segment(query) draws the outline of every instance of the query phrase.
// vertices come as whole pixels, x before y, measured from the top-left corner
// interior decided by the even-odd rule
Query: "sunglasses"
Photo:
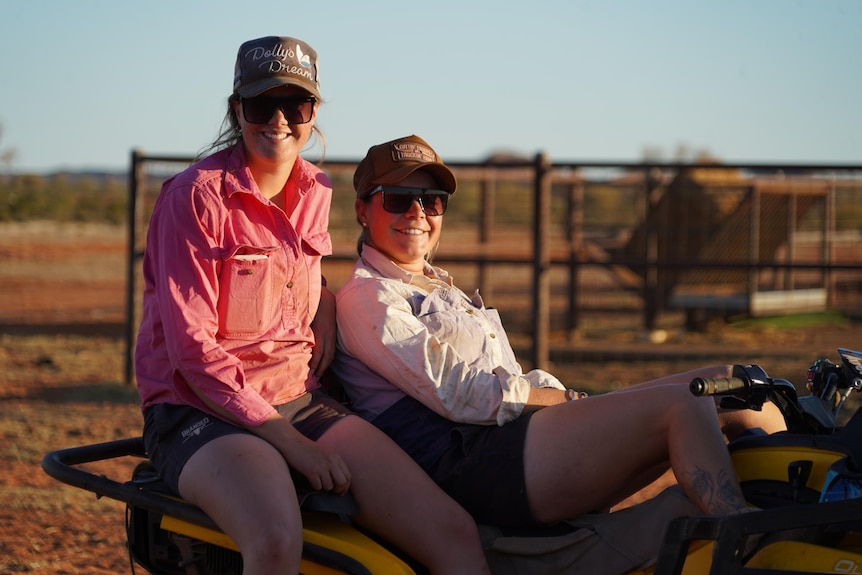
[[[424,213],[428,216],[436,216],[443,215],[446,210],[450,194],[445,190],[410,187],[390,186],[377,186],[367,197],[369,198],[380,191],[382,198],[382,206],[387,212],[401,214],[410,210],[414,202],[418,201]]]
[[[276,110],[280,110],[289,124],[305,124],[311,120],[316,99],[310,96],[273,97],[261,96],[250,98],[242,98],[241,101],[244,117],[247,122],[255,124],[265,124],[269,122]]]

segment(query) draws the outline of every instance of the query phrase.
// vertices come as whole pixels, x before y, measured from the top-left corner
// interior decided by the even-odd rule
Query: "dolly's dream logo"
[[[294,50],[279,43],[269,49],[258,47],[252,49],[244,55],[251,58],[252,62],[262,61],[257,64],[259,68],[263,69],[272,74],[286,73],[306,78],[314,82],[314,69],[309,55],[303,53],[298,43]]]

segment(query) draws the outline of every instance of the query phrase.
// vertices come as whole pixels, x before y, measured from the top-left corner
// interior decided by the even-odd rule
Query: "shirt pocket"
[[[500,325],[494,323],[486,314],[489,310],[476,307],[467,297],[455,289],[439,288],[429,294],[419,305],[416,316],[419,320],[437,340],[450,346],[466,365],[473,369],[490,370],[502,364],[501,353],[501,344],[508,341],[503,333],[503,340],[498,333],[502,329]]]
[[[273,310],[274,289],[276,270],[273,256],[277,248],[265,248],[243,245],[232,249],[225,258],[219,279],[220,293],[218,302],[219,330],[224,337],[245,337],[263,334],[267,329]]]

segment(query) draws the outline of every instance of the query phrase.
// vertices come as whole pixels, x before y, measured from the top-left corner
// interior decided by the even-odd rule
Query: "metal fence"
[[[434,263],[455,272],[459,287],[480,289],[487,304],[498,308],[509,331],[529,338],[529,362],[534,368],[547,366],[551,335],[577,346],[578,342],[622,330],[650,331],[678,325],[697,330],[713,317],[754,316],[832,310],[854,317],[862,317],[862,165],[803,165],[680,163],[553,162],[542,152],[531,158],[495,158],[482,162],[449,162],[459,181]],[[144,250],[146,222],[162,181],[192,162],[191,158],[147,155],[137,150],[131,154],[126,318],[127,380],[132,378],[131,356],[139,318],[141,284],[139,263]],[[329,285],[336,290],[348,277],[353,265],[358,228],[353,210],[352,174],[358,160],[328,160],[322,165],[333,181],[333,203],[330,219],[335,253],[323,262]]]

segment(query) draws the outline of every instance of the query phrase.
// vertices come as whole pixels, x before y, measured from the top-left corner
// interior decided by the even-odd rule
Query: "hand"
[[[340,455],[328,451],[315,442],[303,437],[304,441],[300,441],[290,447],[284,455],[288,464],[299,472],[306,478],[313,489],[318,490],[331,491],[339,495],[345,494],[349,489],[351,480],[350,471]]]
[[[569,388],[564,391],[566,401],[569,401],[581,399],[588,397],[588,393],[580,391],[580,392],[570,388]]]
[[[270,443],[280,452],[289,466],[303,475],[313,489],[331,491],[341,495],[348,491],[351,479],[350,471],[340,455],[329,451],[316,442],[304,436],[287,420],[275,413],[263,423],[250,430]]]
[[[328,368],[334,358],[336,345],[336,317],[335,296],[328,288],[322,287],[318,310],[311,324],[311,328],[315,337],[315,343],[312,349],[312,355],[309,365],[314,374],[320,379]]]

